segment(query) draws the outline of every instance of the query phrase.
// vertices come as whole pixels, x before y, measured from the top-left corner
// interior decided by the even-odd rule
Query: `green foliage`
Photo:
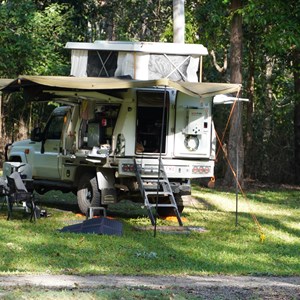
[[[35,1],[28,0],[24,1],[3,1],[0,5],[0,77],[5,77],[14,78],[22,74],[31,75],[68,75],[70,64],[69,53],[64,50],[64,46],[66,42],[75,38],[76,32],[73,27],[73,20],[74,10],[68,4],[60,4],[54,3],[47,6],[42,10],[38,10]],[[29,104],[24,102],[21,94],[11,96],[9,101],[3,110],[3,115],[5,121],[6,134],[14,139],[18,137],[14,131],[14,127],[19,128],[19,122],[29,125],[30,115],[31,110]],[[33,123],[39,122],[33,114]]]
[[[33,1],[11,1],[1,5],[0,10],[1,17],[0,30],[5,33],[0,36],[1,45],[0,68],[0,76],[15,77],[21,74],[40,75],[67,75],[69,64],[66,54],[63,49],[66,42],[75,37],[71,30],[73,29],[72,22],[72,18],[73,12],[72,8],[65,4],[58,5],[54,3],[47,7],[42,11],[38,11]],[[24,11],[28,12],[25,15]]]
[[[293,182],[294,171],[293,164],[293,157],[294,133],[293,122],[294,112],[293,89],[293,83],[288,71],[285,66],[285,62],[280,60],[275,59],[271,78],[267,79],[260,75],[265,72],[264,67],[258,57],[257,60],[257,72],[255,76],[256,87],[255,100],[255,110],[253,114],[253,145],[261,145],[258,147],[253,147],[251,152],[247,155],[253,158],[252,170],[248,174],[257,179],[270,182]],[[266,89],[267,84],[272,86],[272,99],[268,99]]]
[[[295,101],[294,88],[292,73],[294,69],[293,57],[294,49],[298,49],[300,40],[299,27],[299,1],[292,1],[288,3],[282,0],[275,1],[254,1],[250,0],[243,2],[243,7],[239,12],[243,18],[243,97],[249,97],[250,88],[253,89],[253,102],[248,105],[254,109],[249,120],[246,115],[247,105],[245,105],[244,131],[246,144],[246,171],[245,175],[256,179],[277,182],[293,182],[294,170],[293,166],[294,160],[294,140],[293,113]],[[218,64],[222,66],[224,52],[230,53],[229,43],[231,14],[230,13],[230,1],[205,1],[198,1],[195,16],[199,29],[200,42],[215,51]],[[212,64],[210,59],[205,58],[204,63],[204,72],[205,80],[212,81],[228,81],[230,65],[225,73],[219,73]],[[225,108],[223,117],[218,113],[217,127],[221,133],[225,127],[229,112]],[[272,73],[269,79],[266,74],[267,61],[272,61]]]
[[[14,77],[21,73],[26,72],[27,68],[27,63],[28,55],[30,58],[32,37],[30,33],[32,27],[30,21],[33,17],[35,8],[32,1],[21,1],[23,2],[16,1],[2,2],[0,6],[0,54],[1,52],[0,61],[0,76]]]
[[[198,28],[199,41],[204,45],[210,50],[214,49],[216,52],[221,51],[229,47],[230,28],[229,7],[227,4],[220,0],[214,1],[207,1],[205,0],[195,7],[195,19],[197,20]]]
[[[107,1],[98,7],[96,11],[98,17],[92,21],[97,22],[102,26],[100,33],[98,29],[98,36],[94,35],[93,39],[97,39],[126,40],[153,41],[151,42],[160,41],[162,34],[170,22],[172,15],[172,0],[154,1],[146,1],[142,0],[128,1],[121,1],[114,0],[110,1]]]
[[[66,57],[63,49],[66,42],[73,36],[70,36],[69,31],[72,27],[71,19],[73,11],[68,5],[51,4],[50,6],[46,7],[44,11],[37,11],[34,16],[33,21],[33,30],[32,34],[34,43],[33,47],[35,50],[35,56],[30,65],[32,74],[47,75],[68,75],[69,64],[66,61]]]

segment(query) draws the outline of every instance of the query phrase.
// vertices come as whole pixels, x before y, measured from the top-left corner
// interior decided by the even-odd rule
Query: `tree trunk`
[[[232,168],[237,175],[239,183],[243,186],[243,173],[244,155],[244,151],[242,129],[242,102],[236,103],[234,111],[231,118],[230,127],[228,146],[228,158],[232,167],[228,166],[225,176],[224,183],[230,186],[236,184],[236,179],[233,174]],[[231,23],[231,31],[230,44],[231,48],[230,63],[230,75],[232,83],[242,83],[242,74],[241,70],[242,66],[242,16],[236,11],[242,7],[242,0],[232,0],[231,4],[231,8],[233,15]]]
[[[247,107],[246,133],[246,139],[245,150],[246,154],[245,161],[245,168],[244,173],[249,176],[252,176],[254,172],[253,164],[255,157],[254,149],[253,144],[253,124],[254,102],[254,87],[255,81],[254,77],[255,69],[255,44],[251,43],[249,46],[249,67],[247,89],[247,93],[249,100]]]
[[[184,0],[173,0],[173,42],[176,43],[184,43],[185,41],[185,25],[184,6]]]
[[[262,145],[263,157],[261,165],[261,175],[263,179],[268,180],[271,174],[270,173],[271,168],[270,167],[271,161],[272,161],[270,156],[272,155],[269,150],[270,141],[272,133],[271,123],[272,113],[272,103],[273,95],[271,78],[273,73],[274,61],[273,57],[266,56],[265,58],[266,72],[265,77],[266,75],[266,93],[264,109],[264,123],[262,124],[263,130]]]
[[[295,101],[294,116],[294,128],[295,144],[294,148],[295,156],[295,183],[300,184],[300,49],[295,49],[294,54],[293,60],[294,76]]]

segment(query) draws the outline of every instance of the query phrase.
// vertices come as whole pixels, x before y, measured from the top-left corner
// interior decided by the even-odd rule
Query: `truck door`
[[[34,157],[34,174],[33,174],[35,178],[60,179],[59,155],[61,151],[62,134],[66,119],[66,115],[67,111],[65,110],[58,113],[52,115],[47,124],[43,134],[43,139],[41,143],[41,148],[36,150]]]

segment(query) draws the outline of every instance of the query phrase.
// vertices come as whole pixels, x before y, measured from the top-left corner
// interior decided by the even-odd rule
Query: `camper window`
[[[117,68],[117,60],[118,62],[117,56],[118,56],[117,52],[107,51],[95,51],[89,50],[91,51],[88,51],[87,74],[88,77],[113,77]]]
[[[138,104],[137,113],[136,136],[136,153],[146,152],[157,153],[161,151],[163,154],[166,150],[165,148],[166,142],[167,123],[168,118],[167,111],[168,113],[169,100],[168,93],[157,91],[138,91],[137,94]],[[162,135],[162,146],[161,143],[161,133]],[[164,111],[164,102],[165,104],[165,114]]]

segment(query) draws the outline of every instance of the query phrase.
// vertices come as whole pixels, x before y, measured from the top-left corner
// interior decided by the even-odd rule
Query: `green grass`
[[[136,231],[135,225],[150,225],[150,221],[145,215],[145,211],[140,209],[140,205],[126,201],[109,209],[110,214],[123,222],[123,233],[122,237],[114,236],[87,234],[61,233],[58,230],[74,221],[84,220],[84,217],[75,214],[76,207],[74,203],[75,197],[69,194],[51,193],[39,197],[41,205],[51,213],[51,217],[40,219],[34,224],[16,214],[12,221],[6,221],[6,209],[0,211],[0,246],[2,253],[0,260],[0,274],[42,273],[65,274],[127,274],[170,275],[241,274],[264,275],[300,275],[299,251],[300,247],[300,226],[299,191],[295,189],[267,189],[247,192],[248,201],[239,196],[238,226],[235,226],[235,193],[216,190],[203,189],[195,186],[193,190],[194,202],[184,210],[185,226],[199,226],[207,229],[205,233],[192,232],[188,234],[176,234],[158,232],[154,238],[153,231]],[[260,242],[260,232],[251,214],[256,217],[266,237],[264,242]],[[160,220],[158,225],[177,225],[169,221]],[[61,201],[68,210],[53,208]]]

